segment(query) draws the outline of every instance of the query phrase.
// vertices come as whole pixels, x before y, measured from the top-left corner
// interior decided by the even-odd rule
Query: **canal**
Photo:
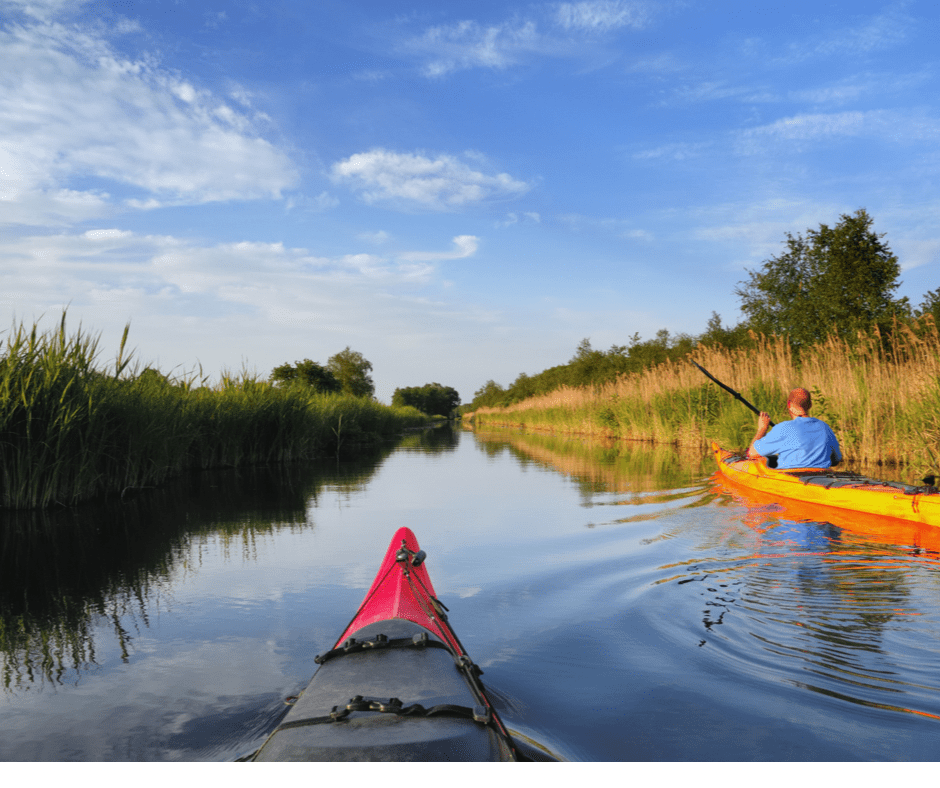
[[[834,522],[728,490],[714,479],[711,458],[674,449],[497,431],[477,433],[446,428],[419,434],[352,460],[200,474],[122,502],[45,513],[0,513],[0,761],[226,761],[252,752],[287,710],[283,700],[303,689],[315,668],[313,656],[328,649],[353,615],[396,528],[410,526],[428,555],[426,566],[453,625],[492,690],[507,726],[562,759],[582,761],[937,760],[940,752],[940,540],[869,528],[850,519]]]

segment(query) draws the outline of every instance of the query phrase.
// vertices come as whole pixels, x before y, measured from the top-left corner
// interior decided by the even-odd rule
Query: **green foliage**
[[[872,231],[872,220],[863,208],[852,215],[843,214],[835,228],[823,224],[816,230],[807,230],[806,237],[787,234],[786,252],[766,261],[760,270],[749,271],[749,279],[735,290],[740,299],[749,327],[760,333],[787,336],[795,347],[806,347],[824,340],[833,333],[843,339],[851,339],[860,331],[869,332],[874,324],[886,325],[895,316],[907,314],[908,308],[905,300],[895,300],[892,295],[899,284],[900,267],[897,259],[879,234]]]
[[[420,387],[397,388],[393,394],[392,401],[392,406],[410,406],[429,415],[437,415],[451,418],[460,404],[460,397],[457,391],[451,387],[445,387],[438,383],[430,383]]]
[[[698,343],[711,347],[722,347],[728,349],[734,349],[754,346],[754,340],[746,324],[742,323],[730,328],[722,326],[721,317],[718,313],[713,311],[711,317],[707,323],[705,332],[698,337]]]
[[[342,387],[339,381],[329,369],[309,359],[305,359],[292,365],[286,363],[274,369],[269,379],[273,383],[306,386],[317,392],[324,393],[339,392]]]
[[[374,383],[368,373],[372,371],[372,364],[365,359],[360,352],[352,351],[348,345],[346,348],[328,359],[327,369],[340,384],[342,393],[358,397],[372,397],[374,393]]]

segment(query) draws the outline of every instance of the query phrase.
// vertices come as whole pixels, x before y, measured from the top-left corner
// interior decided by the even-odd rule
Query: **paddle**
[[[701,366],[695,362],[691,361],[698,369],[710,379],[737,399],[752,411],[759,415],[760,411],[739,393],[717,379]],[[772,419],[769,424],[770,427],[776,426]]]

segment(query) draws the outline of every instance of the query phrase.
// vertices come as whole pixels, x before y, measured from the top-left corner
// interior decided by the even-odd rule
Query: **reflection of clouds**
[[[97,638],[99,669],[84,674],[79,682],[58,687],[53,704],[41,693],[23,693],[5,711],[4,760],[14,759],[17,752],[26,760],[61,761],[65,753],[81,753],[84,758],[101,761],[223,759],[242,754],[239,749],[264,732],[251,727],[268,723],[271,710],[282,710],[280,691],[295,692],[298,686],[284,687],[284,656],[271,636],[233,638],[190,645],[172,639],[157,641],[143,635],[135,640],[130,669],[116,660],[105,632]],[[89,724],[89,701],[95,705],[95,724]],[[222,723],[228,719],[241,721],[238,727]],[[18,724],[18,719],[30,719],[29,725]],[[286,625],[280,637],[288,637]],[[41,727],[43,737],[34,735]]]

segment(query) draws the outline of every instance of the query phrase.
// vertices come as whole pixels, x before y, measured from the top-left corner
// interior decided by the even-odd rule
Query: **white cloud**
[[[87,5],[90,0],[0,0],[0,10],[7,9],[14,11],[19,11],[30,17],[42,20],[50,19],[60,15],[64,11],[74,12],[82,6]]]
[[[520,195],[529,189],[529,185],[504,173],[486,174],[474,169],[456,157],[441,154],[434,159],[418,154],[406,154],[377,149],[363,153],[356,154],[333,165],[332,172],[335,180],[344,181],[361,190],[366,201],[397,200],[436,209],[455,208],[489,199]]]
[[[356,237],[376,246],[383,245],[387,243],[391,239],[391,235],[385,231],[362,232]]]
[[[455,236],[453,242],[455,249],[450,252],[408,252],[397,255],[399,259],[410,261],[430,261],[462,259],[475,254],[479,245],[479,239],[475,236],[469,235]]]
[[[586,0],[582,2],[560,3],[555,8],[555,22],[566,30],[580,30],[605,32],[625,27],[642,28],[648,20],[648,12],[644,4],[619,0]]]
[[[76,189],[83,179],[107,180],[149,192],[152,199],[177,204],[278,196],[297,179],[288,157],[259,135],[255,120],[143,57],[134,60],[118,55],[102,37],[54,23],[32,22],[22,25],[11,23],[0,28],[0,199],[5,203],[0,222],[30,224],[73,221],[105,210],[111,199],[106,192]],[[125,206],[138,207],[147,201],[126,201]]]
[[[496,223],[496,227],[509,227],[520,223],[533,224],[541,224],[541,215],[537,212],[523,212],[521,213],[511,212],[507,214],[505,219]]]

